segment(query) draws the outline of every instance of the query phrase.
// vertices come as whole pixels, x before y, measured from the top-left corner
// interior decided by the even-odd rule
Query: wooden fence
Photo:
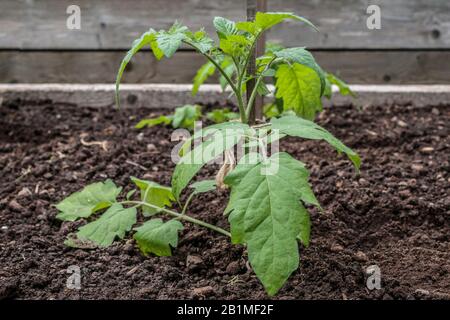
[[[150,27],[157,29],[166,28],[178,19],[193,29],[204,27],[213,34],[212,18],[218,15],[237,20],[245,18],[245,0],[219,1],[215,0],[6,0],[0,0],[0,83],[24,82],[29,83],[112,83],[120,61],[133,40]],[[320,34],[293,22],[289,22],[276,28],[268,34],[268,40],[290,46],[306,46],[312,50],[318,61],[325,69],[336,73],[350,83],[450,83],[450,0],[268,0],[269,11],[292,11],[308,18],[320,28]],[[156,62],[150,52],[143,52],[134,59],[124,78],[125,83],[188,83],[194,77],[195,71],[205,60],[186,48],[176,54],[173,59]],[[77,4],[81,10],[81,30],[69,30],[66,26],[67,15],[66,10],[70,4]],[[377,4],[381,9],[381,30],[368,30],[366,22],[369,15],[366,11],[369,4]]]

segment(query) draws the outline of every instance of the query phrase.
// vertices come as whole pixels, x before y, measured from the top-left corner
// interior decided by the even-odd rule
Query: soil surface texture
[[[33,299],[269,299],[262,286],[248,265],[245,247],[231,244],[225,236],[187,223],[172,257],[141,256],[131,235],[105,249],[84,250],[68,248],[63,243],[66,237],[87,221],[62,222],[54,218],[58,212],[53,205],[69,194],[88,184],[110,178],[127,190],[131,190],[130,175],[169,185],[174,166],[169,155],[176,142],[171,142],[171,128],[159,127],[136,130],[133,126],[143,117],[165,113],[151,109],[136,109],[90,108],[44,103],[11,103],[0,107],[0,298]],[[323,142],[288,138],[281,143],[281,148],[305,163],[311,172],[311,183],[324,211],[310,208],[312,220],[311,244],[308,248],[300,247],[300,268],[294,272],[275,299],[450,299],[450,106],[432,106],[425,108],[393,105],[360,107],[346,106],[327,109],[317,118],[319,123],[360,154],[363,161],[359,177],[348,160]],[[201,195],[193,201],[188,214],[227,229],[229,224],[223,214],[229,196],[226,190]],[[79,266],[81,271],[81,290],[68,289],[69,266]],[[368,268],[375,265],[380,269],[381,289],[367,288]],[[203,177],[214,177],[217,167],[209,166],[200,172]]]

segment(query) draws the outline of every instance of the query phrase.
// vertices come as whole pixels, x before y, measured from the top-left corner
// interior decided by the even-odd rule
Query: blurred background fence
[[[213,34],[212,18],[219,15],[235,20],[245,20],[245,0],[239,0],[65,0],[0,0],[0,83],[112,83],[121,60],[134,39],[151,27],[155,29],[168,28],[176,19],[194,30],[205,26],[206,30]],[[327,70],[335,73],[350,83],[359,84],[413,84],[450,83],[450,0],[268,0],[268,11],[290,11],[306,17],[318,26],[321,32],[317,33],[294,22],[289,22],[276,28],[268,34],[268,41],[280,43],[286,46],[306,46],[313,51],[319,63]],[[124,83],[189,83],[204,59],[186,48],[169,60],[156,62],[149,51],[138,54],[126,72]],[[81,30],[69,30],[66,25],[67,16],[66,9],[73,3],[81,8]],[[368,30],[366,23],[368,17],[367,8],[371,3],[381,7],[381,30]]]

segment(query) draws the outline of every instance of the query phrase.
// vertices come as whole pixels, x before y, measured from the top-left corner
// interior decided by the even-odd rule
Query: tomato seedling
[[[170,124],[173,128],[183,128],[193,130],[196,122],[202,117],[201,111],[201,107],[198,105],[184,105],[184,106],[176,108],[173,115],[162,115],[158,117],[154,118],[146,119],[141,120],[134,128],[141,129],[145,127],[150,127],[161,124],[168,125]]]
[[[256,74],[247,74],[247,68],[252,52],[259,37],[267,30],[287,19],[301,22],[314,29],[314,25],[304,18],[291,13],[264,13],[258,12],[254,21],[236,22],[218,17],[213,20],[219,39],[219,46],[202,30],[193,33],[186,27],[176,22],[169,30],[156,31],[151,29],[136,40],[120,66],[117,79],[117,98],[122,73],[133,55],[145,46],[149,46],[157,59],[172,57],[182,45],[192,47],[209,61],[198,72],[194,82],[193,93],[214,72],[219,72],[222,85],[230,88],[236,99],[239,112],[239,121],[229,121],[214,125],[197,132],[184,143],[188,147],[195,141],[194,148],[181,148],[181,158],[175,168],[170,186],[162,186],[155,182],[131,178],[138,192],[131,191],[121,201],[117,200],[122,189],[109,180],[93,184],[70,196],[57,205],[59,219],[72,221],[82,218],[89,218],[92,214],[105,211],[98,219],[81,227],[77,233],[66,241],[68,245],[77,247],[92,246],[108,246],[117,238],[124,238],[125,234],[132,230],[137,244],[143,254],[170,255],[178,242],[179,231],[183,228],[183,223],[193,223],[210,229],[230,238],[232,243],[247,245],[249,263],[270,296],[276,294],[299,264],[298,242],[308,247],[310,235],[311,221],[306,205],[320,207],[308,181],[309,173],[305,165],[285,152],[274,152],[270,156],[266,150],[268,146],[287,136],[326,141],[340,153],[345,153],[358,170],[360,166],[360,157],[325,129],[311,121],[322,108],[321,98],[327,91],[327,82],[331,81],[315,61],[311,53],[302,47],[272,50],[257,59]],[[224,213],[228,217],[230,231],[194,218],[188,214],[189,205],[195,196],[224,185],[231,189],[230,199]],[[277,101],[288,114],[273,117],[270,121],[256,125],[249,124],[249,118],[257,94],[266,95],[269,90],[265,83],[267,79],[275,79]],[[224,153],[225,160],[215,179],[190,183],[202,167]],[[256,80],[255,88],[246,101],[246,83],[252,78]],[[133,230],[137,217],[138,211],[149,220]],[[233,150],[240,144],[244,149],[242,157],[235,162]],[[171,206],[179,206],[179,211],[172,210]]]

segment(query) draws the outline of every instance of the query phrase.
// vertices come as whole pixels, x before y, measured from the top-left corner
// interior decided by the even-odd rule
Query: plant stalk
[[[226,236],[231,238],[231,233],[221,228],[207,223],[184,214],[181,214],[177,212],[164,208],[159,207],[142,201],[124,201],[119,203],[124,204],[132,204],[136,205],[145,206],[156,209],[160,210],[165,213],[177,218],[181,220],[184,220],[207,228],[222,234]]]
[[[247,119],[245,111],[245,107],[242,98],[241,93],[230,78],[219,64],[214,59],[212,56],[205,52],[203,52],[194,44],[188,41],[184,40],[183,39],[183,43],[187,44],[194,48],[195,49],[209,60],[224,77],[232,89],[238,101],[238,106],[242,123],[247,123]]]
[[[184,215],[186,213],[188,206],[190,203],[192,199],[195,194],[193,191],[188,198],[184,206],[183,207],[181,214]]]
[[[251,112],[254,105],[254,102],[257,94],[257,90],[264,76],[264,74],[271,66],[276,59],[276,57],[273,57],[272,59],[266,66],[259,76],[254,87],[248,102],[246,109],[246,114],[248,117]]]

